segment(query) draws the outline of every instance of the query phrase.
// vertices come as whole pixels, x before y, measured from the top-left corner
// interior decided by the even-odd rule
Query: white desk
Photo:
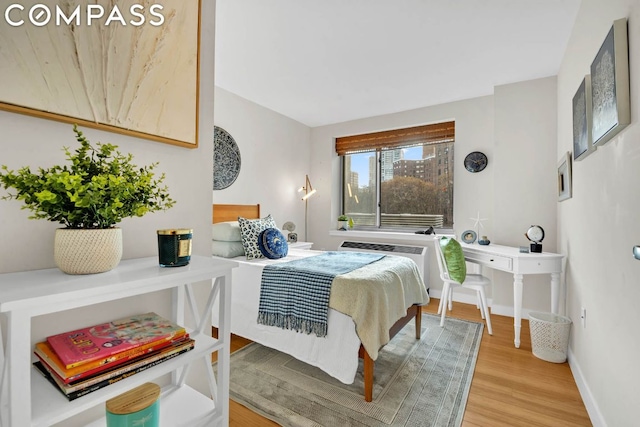
[[[514,279],[514,313],[515,347],[520,348],[521,315],[522,307],[523,277],[527,274],[551,274],[551,309],[552,313],[558,313],[560,282],[560,275],[562,271],[562,261],[565,255],[544,252],[540,253],[520,253],[518,248],[491,244],[486,246],[475,244],[469,244],[461,243],[465,257],[467,261],[498,270],[513,273]]]
[[[313,245],[313,242],[308,242],[299,241],[292,243],[288,243],[289,248],[293,248],[305,250],[311,249]]]

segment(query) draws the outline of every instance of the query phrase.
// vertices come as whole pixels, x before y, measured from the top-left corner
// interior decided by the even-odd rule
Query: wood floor
[[[523,319],[521,338],[521,347],[517,350],[513,345],[513,318],[494,315],[491,317],[494,335],[489,337],[485,328],[463,420],[462,427],[490,426],[494,427],[547,426],[551,427],[564,426],[592,426],[567,363],[561,364],[550,363],[532,356],[528,321]],[[277,426],[278,424],[266,419],[231,400],[230,405],[230,426],[239,427]],[[455,302],[451,316],[469,320],[480,320],[479,312],[475,306]],[[231,345],[232,352],[251,342],[234,336]],[[429,305],[422,310],[426,313],[436,313],[439,301],[433,298]]]

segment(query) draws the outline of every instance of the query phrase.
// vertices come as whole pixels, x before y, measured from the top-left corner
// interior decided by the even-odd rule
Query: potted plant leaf
[[[107,271],[118,265],[122,255],[122,231],[116,225],[124,218],[144,215],[151,212],[168,209],[174,205],[166,186],[162,185],[165,178],[164,173],[157,178],[154,171],[158,163],[140,167],[132,163],[133,155],[119,152],[116,145],[98,142],[94,148],[75,124],[73,129],[80,146],[73,152],[67,147],[63,148],[69,164],[40,168],[34,174],[28,166],[14,171],[3,165],[0,171],[0,185],[10,192],[2,199],[17,199],[24,203],[22,208],[32,211],[30,219],[44,219],[62,224],[64,228],[57,229],[54,241],[54,258],[57,266],[67,274],[89,274]]]

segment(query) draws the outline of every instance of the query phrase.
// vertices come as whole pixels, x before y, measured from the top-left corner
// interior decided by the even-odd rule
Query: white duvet
[[[235,334],[288,354],[303,362],[321,369],[328,374],[346,384],[353,384],[358,366],[358,351],[361,343],[356,332],[355,325],[351,317],[331,309],[328,314],[328,329],[327,336],[322,338],[276,327],[257,324],[262,268],[269,263],[286,262],[305,257],[316,255],[322,252],[290,248],[288,256],[280,260],[260,259],[248,260],[243,256],[232,259],[240,263],[239,267],[233,269],[231,304],[231,332]],[[213,325],[217,326],[218,314],[214,303]]]

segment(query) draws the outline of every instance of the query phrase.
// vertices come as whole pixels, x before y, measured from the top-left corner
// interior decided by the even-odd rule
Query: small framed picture
[[[571,167],[571,153],[568,151],[558,164],[558,200],[561,201],[568,199],[572,197],[572,190]]]
[[[297,233],[291,232],[292,233],[288,233],[287,238],[288,242],[291,243],[295,243],[299,240],[298,239]]]

